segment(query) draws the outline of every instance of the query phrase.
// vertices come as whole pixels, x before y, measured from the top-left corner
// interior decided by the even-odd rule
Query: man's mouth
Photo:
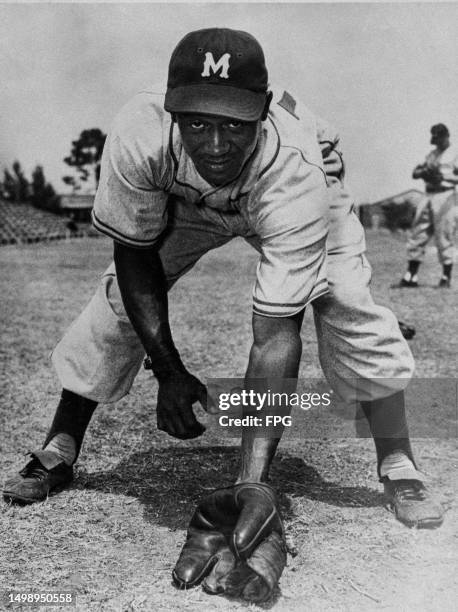
[[[232,163],[232,159],[227,157],[225,158],[208,158],[203,160],[204,165],[208,168],[210,168],[216,170],[220,170],[226,168]]]

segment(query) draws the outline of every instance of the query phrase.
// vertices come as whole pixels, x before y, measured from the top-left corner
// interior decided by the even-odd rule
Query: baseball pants
[[[327,264],[328,272],[329,293],[316,299],[313,304],[320,362],[326,378],[336,393],[347,402],[370,400],[388,396],[406,387],[413,373],[414,363],[409,347],[400,332],[396,318],[390,310],[374,303],[369,288],[371,268],[364,254],[346,254],[344,248],[330,251]],[[63,387],[87,398],[103,403],[115,402],[128,393],[142,364],[144,350],[125,312],[116,277],[115,267],[112,263],[103,275],[97,291],[87,306],[69,328],[52,353],[52,362]],[[205,207],[199,207],[178,201],[171,201],[169,205],[169,221],[159,251],[169,288],[207,252],[226,243],[236,236],[242,236],[259,251],[258,240],[242,215],[224,213]]]
[[[452,264],[454,259],[454,242],[456,226],[456,214],[457,192],[448,190],[440,193],[427,194],[423,202],[418,208],[407,245],[407,260],[423,261],[426,245],[434,235],[439,260],[442,265]]]

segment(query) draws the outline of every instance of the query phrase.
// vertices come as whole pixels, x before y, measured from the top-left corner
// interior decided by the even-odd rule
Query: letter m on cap
[[[228,76],[229,64],[229,60],[231,56],[229,53],[224,53],[216,64],[212,52],[206,52],[205,57],[203,72],[201,74],[202,77],[211,77],[210,70],[215,74],[221,69],[220,77],[225,79],[229,78]]]

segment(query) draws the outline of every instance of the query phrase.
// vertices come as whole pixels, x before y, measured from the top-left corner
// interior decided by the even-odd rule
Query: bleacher
[[[0,245],[31,243],[89,236],[100,236],[89,223],[77,223],[76,228],[72,226],[68,217],[58,215],[36,208],[29,204],[21,203],[14,203],[0,200]]]

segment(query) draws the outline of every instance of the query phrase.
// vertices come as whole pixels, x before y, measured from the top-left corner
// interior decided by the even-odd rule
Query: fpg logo
[[[292,417],[288,415],[281,416],[279,415],[265,415],[265,425],[267,426],[271,425],[276,426],[281,425],[289,428],[292,424]]]

